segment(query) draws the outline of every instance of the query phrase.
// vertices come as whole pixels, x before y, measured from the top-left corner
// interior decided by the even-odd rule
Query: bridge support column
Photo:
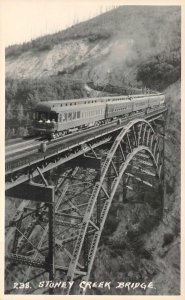
[[[166,129],[166,114],[165,112],[162,119],[159,119],[155,120],[154,127],[157,135],[160,142],[160,148],[161,154],[162,160],[161,158],[160,173],[161,183],[160,188],[162,197],[161,198],[161,204],[162,208],[161,215],[162,218],[164,214],[165,204],[165,196],[166,198],[165,191],[165,147]]]
[[[54,280],[55,274],[55,214],[54,197],[54,193],[51,198],[51,202],[47,204],[48,208],[49,222],[49,243],[48,262],[48,266],[49,280],[52,281]],[[53,296],[54,292],[53,288],[50,288],[49,290],[49,294]]]
[[[53,281],[54,280],[55,272],[55,201],[54,203],[55,197],[55,191],[54,186],[47,186],[42,184],[38,184],[33,182],[28,182],[30,183],[25,183],[21,185],[15,186],[15,187],[11,189],[6,191],[6,196],[12,197],[24,200],[28,200],[35,201],[37,205],[38,204],[41,203],[45,203],[48,208],[48,244],[49,248],[48,253],[48,257],[46,257],[46,266],[45,270],[49,273],[49,280]],[[54,292],[53,288],[49,288],[49,294],[53,296]],[[13,249],[13,253],[17,254],[16,253],[16,249]],[[15,261],[16,263],[16,258]]]

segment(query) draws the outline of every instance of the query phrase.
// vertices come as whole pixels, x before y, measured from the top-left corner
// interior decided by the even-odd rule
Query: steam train
[[[146,114],[151,109],[158,108],[165,105],[165,96],[159,92],[154,94],[149,94],[125,96],[111,96],[96,98],[84,98],[80,99],[49,101],[39,102],[34,109],[34,113],[33,130],[35,134],[43,135],[49,138],[55,138],[77,130],[82,128],[100,125],[115,119],[126,116],[143,110]]]

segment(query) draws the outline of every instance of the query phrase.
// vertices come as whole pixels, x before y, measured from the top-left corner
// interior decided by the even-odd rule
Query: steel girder
[[[82,253],[84,242],[88,235],[89,226],[92,222],[96,224],[95,231],[89,242],[88,265],[87,273],[82,279],[88,281],[101,235],[111,204],[120,181],[122,177],[132,162],[139,154],[144,157],[138,161],[139,169],[146,167],[145,172],[149,178],[152,173],[152,177],[154,176],[160,187],[161,185],[161,180],[162,158],[161,150],[159,148],[159,140],[151,125],[148,121],[141,119],[132,121],[118,134],[107,156],[101,169],[101,175],[100,180],[96,182],[87,207],[76,242],[72,257],[67,274],[68,280],[74,280],[76,272],[78,271],[78,262]],[[152,188],[152,184],[145,180],[140,179],[140,182]],[[122,157],[121,163],[116,166],[116,161],[117,156]],[[100,211],[98,212],[99,218],[96,218],[97,212],[97,206]],[[153,173],[149,170],[152,169]]]
[[[55,260],[55,270],[59,272],[63,279],[74,280],[81,278],[88,281],[98,245],[112,201],[120,183],[124,177],[123,184],[123,188],[127,190],[132,184],[132,180],[138,182],[140,186],[150,189],[155,189],[162,185],[162,175],[163,149],[160,145],[158,136],[149,122],[143,119],[138,119],[132,121],[121,130],[119,134],[112,137],[111,149],[106,154],[104,149],[97,155],[95,151],[90,147],[82,160],[76,161],[76,168],[65,175],[61,181],[56,184],[55,191],[55,228],[51,229],[55,231],[55,239],[54,243],[58,254],[57,260]],[[48,220],[49,216],[43,207],[40,208],[40,214],[37,213],[37,209],[30,207],[24,209],[26,213],[32,212],[37,219],[41,217],[41,223],[37,223],[43,230],[42,236],[36,249],[30,261],[28,256],[29,267],[26,278],[28,280],[31,268],[37,262],[36,259],[41,255],[44,259],[43,253],[47,253],[48,249],[44,250],[47,232],[49,231]],[[85,163],[84,158],[90,159],[86,167],[94,170],[87,181],[87,175],[81,171],[76,177],[75,175],[80,166],[85,168]],[[21,248],[17,248],[19,236],[16,239],[14,253],[21,255]],[[80,192],[74,193],[76,187],[82,185]],[[11,258],[16,262],[16,254]],[[51,276],[56,279],[56,273]],[[14,221],[19,222],[20,217]],[[69,289],[68,294],[73,293]]]

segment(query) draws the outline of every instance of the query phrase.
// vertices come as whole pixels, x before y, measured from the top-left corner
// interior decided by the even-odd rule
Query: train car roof
[[[63,111],[76,110],[80,110],[84,108],[84,106],[83,104],[77,105],[72,105],[64,106],[58,105],[51,103],[44,102],[40,102],[35,108],[36,111],[45,112],[49,113],[52,112],[58,112],[56,113]],[[95,107],[105,107],[105,103],[100,102],[98,103],[92,103],[88,105],[88,108]],[[60,104],[62,102],[60,102],[56,104]]]
[[[157,94],[149,94],[129,95],[125,95],[113,96],[109,96],[97,98],[90,98],[70,99],[57,100],[47,101],[42,101],[38,103],[35,107],[35,109],[38,111],[42,111],[44,108],[44,111],[49,112],[51,112],[53,107],[55,110],[65,104],[67,104],[71,105],[71,103],[75,105],[76,104],[88,104],[86,103],[90,104],[95,103],[96,105],[99,103],[101,103],[108,100],[111,101],[111,102],[121,98],[126,100],[143,98],[144,97],[157,96],[162,95],[164,94],[159,93]]]

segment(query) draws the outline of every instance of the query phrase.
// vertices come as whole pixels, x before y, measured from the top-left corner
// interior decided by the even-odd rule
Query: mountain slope
[[[114,10],[101,15],[89,21],[83,22],[64,31],[51,35],[46,36],[20,46],[13,46],[6,49],[6,76],[29,78],[39,78],[48,77],[52,75],[60,75],[69,74],[73,77],[77,78],[81,78],[86,81],[90,80],[100,84],[108,82],[119,84],[128,83],[136,84],[139,79],[137,76],[138,66],[157,55],[162,55],[166,58],[171,61],[171,52],[180,60],[178,54],[180,46],[180,7],[164,7],[140,6],[122,6]]]

